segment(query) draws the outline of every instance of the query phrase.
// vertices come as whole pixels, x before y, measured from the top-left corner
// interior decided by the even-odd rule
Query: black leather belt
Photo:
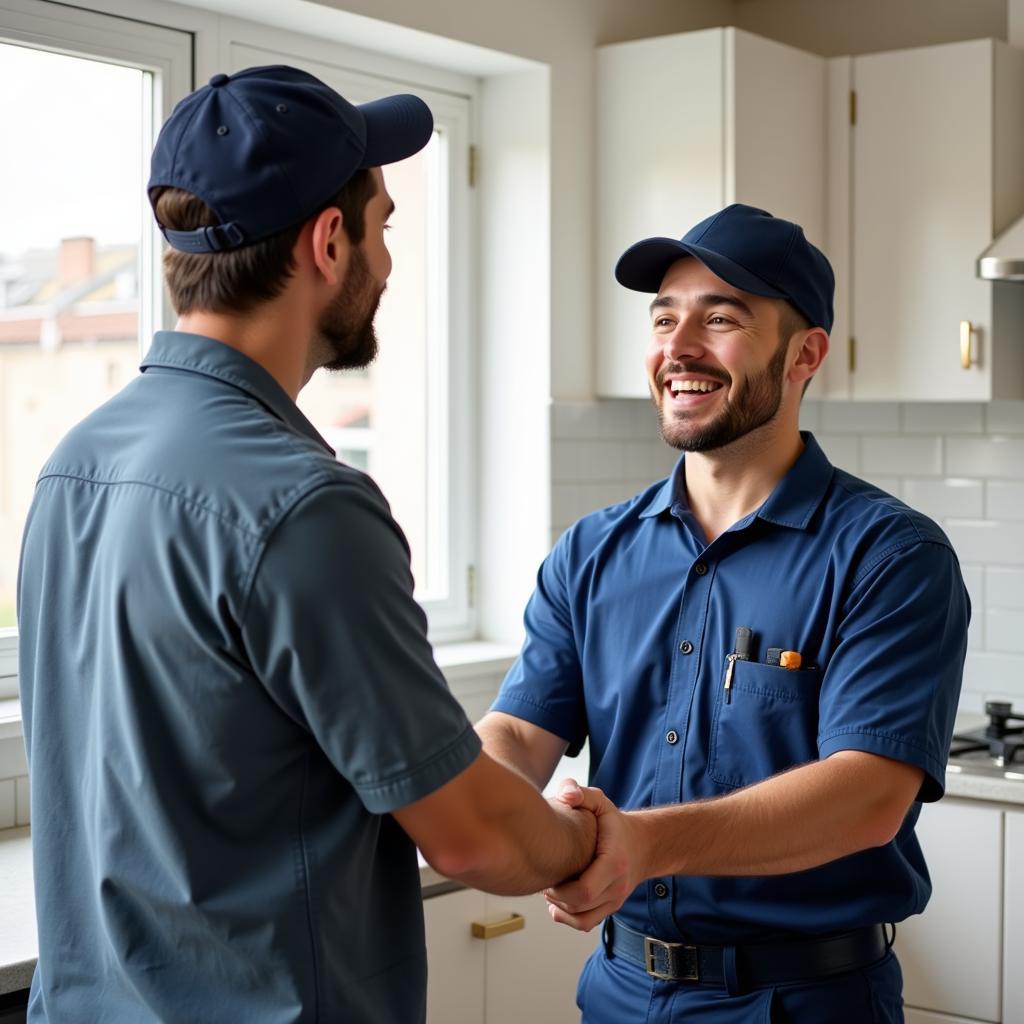
[[[732,987],[738,982],[743,989],[830,976],[871,965],[884,957],[890,948],[883,925],[876,925],[832,935],[792,941],[780,941],[769,944],[747,944],[734,947],[698,946],[660,940],[634,931],[612,916],[605,921],[604,942],[607,955],[620,957],[643,967],[648,974],[658,979]]]

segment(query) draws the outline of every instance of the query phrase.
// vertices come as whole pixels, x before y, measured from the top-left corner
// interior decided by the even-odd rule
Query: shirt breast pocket
[[[737,659],[727,702],[724,686],[727,663],[719,680],[719,695],[713,718],[708,773],[720,785],[737,788],[758,782],[788,768],[817,759],[818,699],[823,672],[818,669],[790,669]]]

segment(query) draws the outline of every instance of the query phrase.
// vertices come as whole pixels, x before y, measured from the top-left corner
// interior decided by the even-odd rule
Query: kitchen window
[[[0,94],[5,97],[4,159],[0,163],[0,585],[0,698],[16,696],[15,590],[21,533],[39,468],[63,434],[133,377],[154,330],[174,325],[160,279],[160,245],[144,193],[151,143],[174,103],[193,88],[193,34],[36,0],[0,0]],[[388,240],[395,266],[377,317],[380,356],[368,370],[331,374],[320,370],[300,396],[299,404],[343,460],[375,476],[410,542],[417,597],[427,612],[433,641],[467,639],[474,635],[472,599],[474,460],[471,331],[473,274],[469,163],[471,96],[417,85],[417,67],[388,60],[386,77],[321,61],[260,45],[274,37],[257,33],[247,42],[226,47],[228,73],[253,64],[286,63],[307,68],[356,103],[394,92],[415,92],[435,111],[435,136],[421,154],[384,170],[396,207]]]

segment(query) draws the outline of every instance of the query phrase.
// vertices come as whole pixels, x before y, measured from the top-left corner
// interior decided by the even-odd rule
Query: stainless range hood
[[[1024,217],[1021,217],[995,239],[976,261],[976,272],[978,277],[990,280],[1013,281],[1024,282]]]

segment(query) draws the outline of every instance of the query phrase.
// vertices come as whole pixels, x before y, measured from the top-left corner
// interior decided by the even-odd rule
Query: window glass
[[[20,540],[35,481],[42,464],[66,431],[119,389],[137,372],[139,360],[139,251],[142,230],[144,167],[151,143],[144,112],[152,101],[152,76],[143,70],[0,43],[0,96],[4,96],[3,159],[0,166],[0,627],[15,623],[15,591]]]
[[[386,185],[395,205],[386,239],[394,265],[375,320],[379,347],[378,357],[365,371],[318,371],[300,395],[298,404],[336,451],[339,459],[368,472],[382,489],[410,544],[417,598],[423,602],[447,597],[447,560],[441,549],[447,546],[448,536],[437,477],[445,472],[447,453],[431,417],[438,411],[430,406],[446,401],[443,392],[431,387],[430,365],[443,359],[444,343],[433,325],[434,306],[443,300],[431,288],[436,265],[445,262],[445,240],[438,228],[444,196],[440,173],[443,136],[437,130],[427,147],[410,159],[383,168]]]

